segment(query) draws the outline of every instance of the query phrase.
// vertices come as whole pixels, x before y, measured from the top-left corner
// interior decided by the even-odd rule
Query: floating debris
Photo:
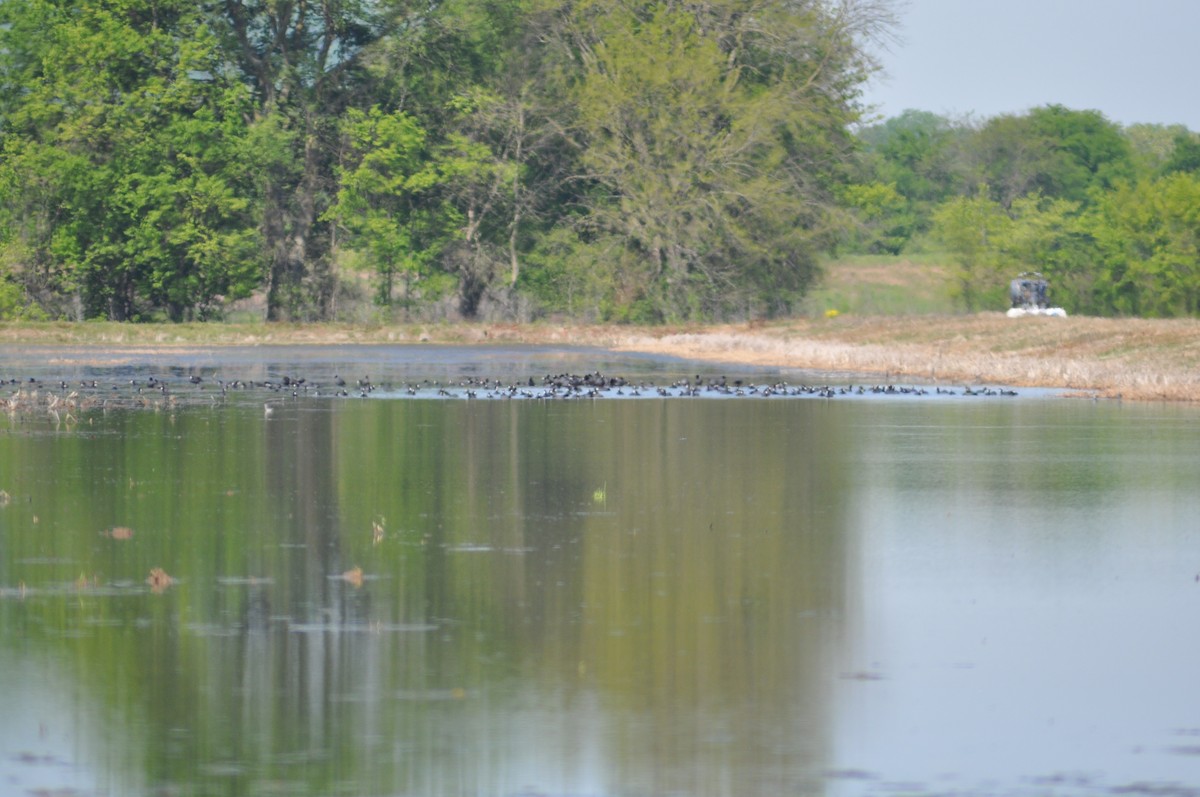
[[[133,529],[125,526],[115,526],[102,532],[103,536],[116,540],[128,540],[132,538],[134,534]]]
[[[344,572],[341,576],[341,578],[355,588],[361,588],[364,582],[362,567],[357,566]]]
[[[11,499],[10,495],[5,491],[0,489],[0,508],[4,508],[10,503]]]
[[[170,576],[161,568],[156,567],[151,570],[147,582],[154,593],[162,593],[174,583],[174,579]]]

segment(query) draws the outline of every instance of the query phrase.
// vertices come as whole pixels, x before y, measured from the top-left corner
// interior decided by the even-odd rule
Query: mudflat
[[[0,345],[84,345],[110,349],[224,346],[418,343],[465,344],[508,343],[598,347],[619,351],[656,353],[708,361],[801,368],[852,373],[880,381],[917,380],[949,385],[978,384],[1058,388],[1071,395],[1140,400],[1200,401],[1200,320],[1176,320],[1031,317],[1009,318],[1000,312],[969,315],[842,317],[739,324],[668,326],[583,325],[566,323],[498,324],[466,323],[390,325],[311,324],[137,324],[91,323],[0,324]]]

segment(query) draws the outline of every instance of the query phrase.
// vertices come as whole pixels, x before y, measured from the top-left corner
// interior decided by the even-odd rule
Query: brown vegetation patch
[[[174,579],[170,576],[162,568],[156,567],[151,570],[146,582],[150,585],[152,592],[157,593],[162,593],[174,583]]]
[[[1200,401],[1200,322],[1192,320],[1156,320],[1031,317],[1012,319],[998,313],[967,316],[856,318],[787,322],[751,330],[735,327],[713,328],[703,332],[634,337],[618,348],[667,353],[696,358],[825,370],[862,372],[930,380],[1064,388],[1108,397]]]

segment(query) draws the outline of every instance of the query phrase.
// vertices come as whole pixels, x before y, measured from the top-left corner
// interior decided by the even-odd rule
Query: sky
[[[868,84],[864,98],[884,119],[914,108],[956,118],[970,113],[978,120],[1002,114],[1020,114],[1040,105],[1060,104],[1074,110],[1097,110],[1121,126],[1138,123],[1181,124],[1200,133],[1200,0],[897,0],[900,39],[880,55],[886,72]]]

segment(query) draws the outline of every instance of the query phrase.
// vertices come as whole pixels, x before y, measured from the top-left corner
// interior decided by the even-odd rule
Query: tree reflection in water
[[[36,595],[0,601],[0,634],[8,648],[59,662],[56,686],[75,692],[76,756],[119,790],[163,787],[187,793],[510,794],[526,790],[578,794],[775,794],[813,791],[829,761],[827,685],[838,666],[846,590],[844,442],[822,404],[663,401],[554,404],[410,401],[280,403],[268,418],[254,406],[97,414],[75,429],[48,433],[36,422],[0,439],[5,488],[19,499],[2,514],[3,584],[27,583]],[[81,571],[103,586],[89,593],[72,588]],[[32,722],[60,726],[64,716],[49,713]],[[128,540],[101,531],[138,529]]]

